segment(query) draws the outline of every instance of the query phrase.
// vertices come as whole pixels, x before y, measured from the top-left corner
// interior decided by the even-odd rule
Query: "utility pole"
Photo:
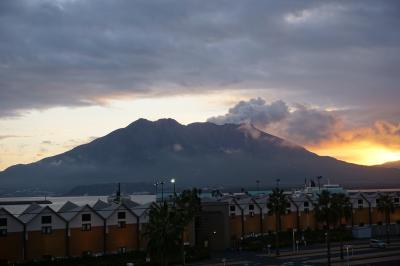
[[[261,191],[260,190],[260,180],[256,180],[257,188],[257,192]]]

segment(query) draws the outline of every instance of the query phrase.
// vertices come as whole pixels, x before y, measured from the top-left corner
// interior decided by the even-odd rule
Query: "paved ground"
[[[327,265],[327,254],[325,245],[315,245],[307,248],[303,247],[297,254],[290,250],[282,250],[280,257],[259,252],[235,252],[231,251],[214,255],[212,260],[205,262],[194,264],[200,266],[223,266],[225,258],[225,265],[236,265],[259,266],[263,265],[296,266],[308,266]],[[338,244],[332,244],[331,259],[332,265],[337,266],[353,265],[376,266],[380,265],[384,266],[400,266],[400,238],[392,241],[390,245],[386,248],[369,248],[369,241],[353,241],[351,244],[354,250],[349,249],[349,257],[345,249],[345,258],[343,262],[340,258],[340,249]]]

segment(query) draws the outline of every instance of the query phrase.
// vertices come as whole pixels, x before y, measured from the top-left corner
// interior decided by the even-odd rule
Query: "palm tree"
[[[184,266],[185,262],[184,239],[184,228],[191,223],[200,212],[201,210],[201,200],[199,196],[201,194],[201,190],[195,188],[191,190],[185,190],[177,197],[176,197],[174,206],[180,214],[180,219],[179,223],[181,227],[181,249],[182,263]]]
[[[176,227],[177,217],[176,213],[173,213],[168,203],[164,201],[151,206],[149,214],[149,221],[145,229],[144,235],[148,237],[149,240],[147,248],[151,256],[157,261],[159,261],[161,266],[168,265],[169,260],[172,255],[176,253],[176,248],[180,242],[180,229],[177,225]]]
[[[325,190],[318,194],[318,200],[315,206],[315,214],[316,220],[320,222],[324,222],[326,225],[326,233],[327,247],[327,251],[328,265],[331,265],[330,242],[330,224],[334,224],[338,221],[338,217],[337,213],[332,211],[333,199],[332,194],[328,191]]]
[[[287,207],[289,204],[289,202],[285,195],[283,190],[278,188],[275,188],[271,194],[270,194],[267,206],[270,214],[274,214],[276,219],[276,224],[275,222],[276,230],[276,255],[278,256],[280,255],[279,246],[279,235],[281,228],[281,215],[283,215],[286,213]]]
[[[389,195],[385,194],[382,194],[378,197],[377,202],[377,207],[380,212],[384,213],[385,217],[386,231],[386,235],[387,243],[390,243],[389,231],[390,221],[390,214],[395,212],[395,206],[392,199]]]
[[[343,244],[343,232],[344,227],[342,223],[343,218],[344,219],[348,220],[351,216],[352,212],[351,201],[350,203],[350,198],[343,193],[332,194],[332,211],[336,214],[337,220],[336,222],[338,225],[339,230],[341,231],[339,235],[340,239],[340,255],[342,260],[344,259]]]
[[[165,201],[152,205],[149,214],[149,221],[144,234],[149,238],[148,247],[147,247],[150,254],[159,261],[161,265],[168,265],[169,258],[177,256],[180,246],[183,254],[183,233],[186,226],[193,220],[200,210],[200,199],[198,196],[199,190],[195,189],[191,190],[185,190],[179,195],[175,195],[174,204]]]

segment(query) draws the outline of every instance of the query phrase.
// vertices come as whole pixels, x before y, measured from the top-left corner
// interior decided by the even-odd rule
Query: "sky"
[[[227,1],[76,0],[1,0],[0,6],[0,170],[19,163],[28,163],[65,151],[127,125],[139,118],[156,119],[170,117],[184,124],[200,121],[208,121],[216,123],[252,123],[261,129],[305,147],[318,154],[332,156],[349,162],[372,165],[400,159],[400,74],[400,1]]]

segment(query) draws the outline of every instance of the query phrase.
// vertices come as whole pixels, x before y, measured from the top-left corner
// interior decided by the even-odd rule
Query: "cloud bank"
[[[397,160],[400,155],[400,123],[393,122],[382,120],[377,120],[370,124],[362,126],[347,122],[346,111],[327,110],[319,108],[298,104],[294,104],[290,105],[282,101],[277,101],[269,103],[261,98],[254,98],[247,101],[241,101],[228,110],[228,112],[224,115],[209,118],[208,121],[218,124],[232,123],[237,124],[246,123],[250,123],[262,130],[281,137],[295,143],[306,147],[314,151],[325,154],[331,155],[351,161],[357,158],[361,162],[366,162],[383,161]],[[351,157],[345,153],[351,154]]]
[[[0,117],[18,115],[27,110],[51,108],[57,106],[103,105],[109,99],[190,93],[204,93],[210,90],[256,89],[267,94],[276,91],[290,95],[295,101],[308,102],[322,106],[337,106],[373,110],[380,109],[383,116],[399,117],[398,102],[400,95],[398,70],[400,66],[399,1],[231,1],[135,1],[79,0],[75,1],[59,0],[1,0],[0,6]],[[318,116],[315,112],[306,109],[297,115]],[[289,131],[297,129],[296,121],[287,126]],[[270,120],[279,119],[271,114]]]
[[[259,128],[287,139],[303,145],[313,143],[317,143],[330,138],[334,136],[340,125],[340,118],[331,112],[310,107],[304,105],[296,104],[290,108],[288,104],[280,100],[268,104],[263,98],[255,98],[247,101],[241,101],[229,110],[227,114],[220,116],[208,118],[208,121],[218,124],[235,123],[233,124],[250,123]]]

